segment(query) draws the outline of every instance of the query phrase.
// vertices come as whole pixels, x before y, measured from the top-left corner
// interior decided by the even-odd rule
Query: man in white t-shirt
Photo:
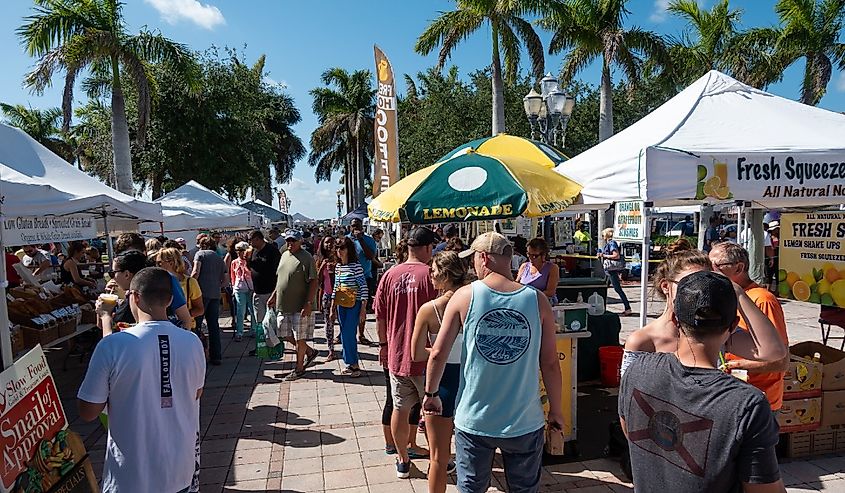
[[[102,483],[102,492],[188,492],[198,465],[196,459],[199,436],[199,400],[204,383],[205,363],[203,346],[195,334],[178,328],[168,321],[166,311],[172,296],[170,275],[161,268],[146,268],[135,274],[126,294],[137,325],[104,338],[95,349],[85,378],[78,393],[80,418],[92,422],[108,405],[109,429]]]

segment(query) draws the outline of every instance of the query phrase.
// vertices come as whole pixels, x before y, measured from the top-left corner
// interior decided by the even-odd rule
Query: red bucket
[[[600,375],[602,385],[606,387],[618,387],[620,384],[620,370],[624,351],[623,347],[617,346],[604,346],[599,348]]]

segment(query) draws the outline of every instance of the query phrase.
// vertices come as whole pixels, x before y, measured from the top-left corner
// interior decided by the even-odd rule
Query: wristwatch
[[[428,392],[424,392],[425,397],[429,397],[433,398],[435,397],[439,397],[439,390],[432,393]]]

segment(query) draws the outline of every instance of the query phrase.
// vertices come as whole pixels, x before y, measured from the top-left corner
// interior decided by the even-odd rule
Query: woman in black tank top
[[[79,269],[79,264],[83,255],[85,247],[81,242],[71,242],[68,247],[68,255],[61,265],[60,274],[62,284],[74,285],[82,287],[87,286],[92,287],[96,286],[94,281],[82,278]]]

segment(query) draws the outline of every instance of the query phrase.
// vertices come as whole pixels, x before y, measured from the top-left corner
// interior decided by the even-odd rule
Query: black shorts
[[[439,386],[439,393],[442,404],[442,412],[441,416],[447,418],[453,418],[455,410],[457,396],[460,383],[461,373],[460,364],[451,364],[447,363]]]

